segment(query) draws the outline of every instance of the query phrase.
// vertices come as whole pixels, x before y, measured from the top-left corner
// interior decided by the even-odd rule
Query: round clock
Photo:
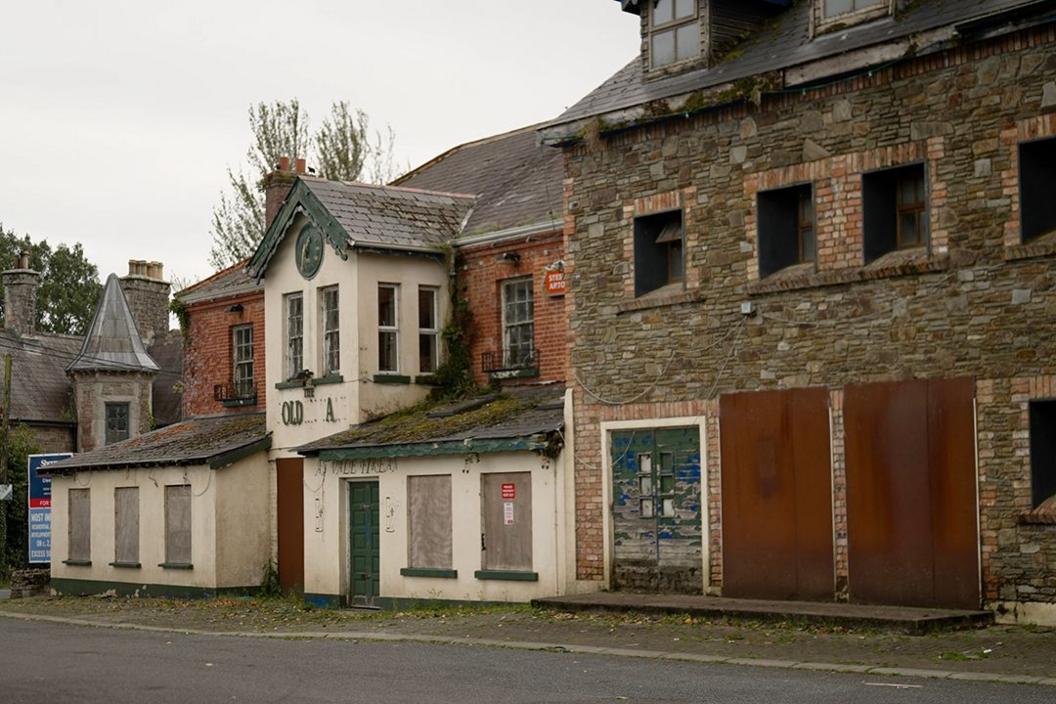
[[[324,251],[323,235],[319,229],[313,225],[307,225],[301,230],[296,243],[296,261],[298,269],[304,278],[311,279],[318,271],[322,262]]]

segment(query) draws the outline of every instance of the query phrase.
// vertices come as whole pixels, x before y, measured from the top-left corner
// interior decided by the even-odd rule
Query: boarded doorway
[[[618,589],[678,593],[701,593],[703,589],[703,560],[701,518],[701,482],[699,429],[694,427],[618,431],[611,434],[613,478],[613,588]]]
[[[530,472],[483,474],[481,478],[483,531],[482,536],[482,570],[486,572],[532,572],[532,497]]]
[[[303,458],[281,459],[276,460],[277,478],[278,570],[280,583],[284,593],[303,593],[304,577],[303,479]]]
[[[823,388],[724,395],[720,401],[722,477],[723,596],[788,600],[832,600],[834,593],[832,498],[828,390]]]
[[[932,607],[980,608],[974,434],[974,383],[970,378],[848,386],[845,392],[845,407],[850,598],[857,602]]]
[[[349,482],[349,517],[350,539],[349,545],[350,561],[349,584],[349,603],[354,606],[374,606],[380,591],[380,531],[379,484],[375,480],[371,482]]]

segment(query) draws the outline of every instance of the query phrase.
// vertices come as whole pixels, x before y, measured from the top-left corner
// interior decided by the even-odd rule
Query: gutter
[[[559,220],[538,222],[534,224],[509,228],[470,236],[456,238],[453,243],[457,247],[467,247],[498,242],[510,239],[514,239],[562,230],[563,225]]]

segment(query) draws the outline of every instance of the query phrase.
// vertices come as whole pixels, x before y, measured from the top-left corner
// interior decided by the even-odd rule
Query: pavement
[[[8,589],[0,589],[0,600],[10,599],[10,590]]]
[[[790,704],[884,703],[928,704],[1051,703],[1056,689],[1051,687],[895,677],[872,673],[838,673],[645,658],[629,658],[603,654],[416,643],[333,639],[301,639],[291,633],[269,638],[84,627],[72,624],[6,619],[0,622],[0,680],[5,704],[124,702],[356,702],[429,702],[439,704],[486,702],[490,704],[644,702],[659,704],[779,702]]]

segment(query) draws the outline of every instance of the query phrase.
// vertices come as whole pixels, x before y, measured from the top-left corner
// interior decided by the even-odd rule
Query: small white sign
[[[504,524],[508,526],[514,524],[514,502],[504,502]]]
[[[13,484],[4,484],[0,486],[0,501],[11,501],[13,498]]]

